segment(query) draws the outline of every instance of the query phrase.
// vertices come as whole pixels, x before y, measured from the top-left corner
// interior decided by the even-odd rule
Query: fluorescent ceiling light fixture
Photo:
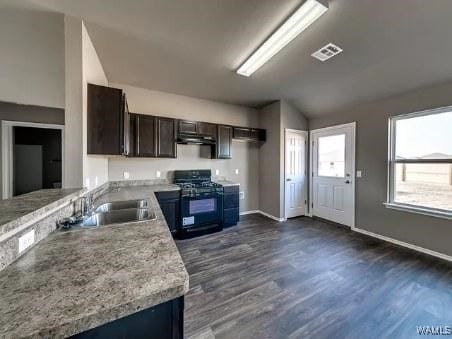
[[[270,36],[240,67],[237,71],[238,74],[248,77],[257,70],[302,32],[328,10],[328,7],[327,7],[316,0],[308,0],[279,27],[277,31]]]

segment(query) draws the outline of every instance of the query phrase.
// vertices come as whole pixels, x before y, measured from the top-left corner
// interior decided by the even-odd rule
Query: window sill
[[[388,203],[384,203],[385,207],[391,209],[418,214],[435,217],[452,220],[452,212],[449,212],[443,211],[427,208],[419,207],[411,205],[396,203],[392,203],[386,202]]]

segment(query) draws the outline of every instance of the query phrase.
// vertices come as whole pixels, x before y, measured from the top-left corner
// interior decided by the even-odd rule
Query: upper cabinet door
[[[232,156],[231,152],[232,136],[232,131],[233,133],[232,127],[223,125],[218,125],[217,140],[217,149],[216,158],[221,159],[230,159]]]
[[[122,90],[108,87],[88,84],[87,121],[87,154],[114,155],[121,155],[125,153],[124,145],[125,133],[125,129],[129,127],[125,125],[125,105]]]
[[[266,137],[266,131],[261,129],[252,128],[240,127],[234,127],[233,130],[233,138],[235,139],[249,141],[264,141],[265,143]]]
[[[198,122],[193,121],[179,120],[178,121],[178,132],[182,134],[198,134]]]
[[[176,158],[176,120],[169,118],[157,117],[156,119],[157,129],[157,152],[156,156],[159,157]]]
[[[138,115],[136,121],[136,155],[143,157],[156,157],[156,119],[154,116],[142,115]]]
[[[137,133],[136,129],[137,125],[137,117],[138,115],[133,113],[129,113],[130,118],[129,119],[129,151],[128,156],[132,157],[137,155],[136,154],[136,142],[137,136],[136,138]]]
[[[121,146],[122,154],[126,156],[130,154],[130,115],[127,100],[125,92],[123,95],[122,102],[122,109],[121,113],[122,121],[122,125],[120,129],[122,133],[122,142]]]
[[[249,128],[241,127],[234,127],[233,130],[233,138],[236,139],[242,139],[249,140],[251,135],[250,136],[251,131]]]
[[[216,139],[217,133],[217,125],[212,123],[200,122],[198,124],[198,131],[200,135],[210,136]]]

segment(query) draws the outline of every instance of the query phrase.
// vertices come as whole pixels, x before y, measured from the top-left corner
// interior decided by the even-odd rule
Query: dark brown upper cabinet
[[[136,114],[131,114],[130,123],[130,152],[129,156],[140,157],[156,157],[156,117],[148,115]]]
[[[110,155],[127,155],[129,152],[129,116],[126,98],[122,90],[93,84],[88,84],[87,95],[87,154]]]
[[[209,136],[215,139],[216,139],[217,135],[217,125],[212,123],[203,122],[199,122],[198,125],[198,131],[200,135]]]
[[[156,123],[157,149],[156,156],[166,158],[176,158],[177,154],[176,143],[176,132],[177,128],[176,123],[177,120],[170,118],[156,117]]]
[[[140,114],[130,114],[130,147],[131,151],[129,155],[131,157],[151,157],[172,158],[176,158],[176,120],[170,118],[158,117]]]
[[[251,141],[265,141],[266,139],[266,134],[265,130],[252,128],[242,127],[233,127],[233,138],[238,140]]]
[[[131,113],[129,113],[130,117],[129,122],[130,123],[129,130],[129,152],[128,156],[132,157],[137,155],[136,154],[136,134],[137,136],[136,126],[137,114]]]
[[[231,126],[219,125],[217,127],[217,140],[216,147],[212,147],[212,158],[221,159],[228,159],[232,158],[231,149],[233,129]]]
[[[250,137],[250,130],[249,128],[241,127],[234,127],[233,130],[233,138],[236,139],[241,139],[248,140]]]
[[[178,120],[178,133],[183,134],[197,134],[199,133],[198,128],[198,122],[194,121],[180,120]]]

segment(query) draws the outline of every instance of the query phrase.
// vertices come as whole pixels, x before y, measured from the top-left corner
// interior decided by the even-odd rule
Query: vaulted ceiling
[[[110,81],[179,94],[237,104],[260,106],[278,99],[287,99],[309,117],[341,111],[358,103],[408,91],[417,88],[452,79],[452,19],[452,0],[329,0],[329,11],[248,79],[238,75],[234,71],[304,0],[87,0],[24,0],[35,6],[83,18]],[[323,63],[309,56],[315,51],[330,41],[344,49],[343,53]]]

